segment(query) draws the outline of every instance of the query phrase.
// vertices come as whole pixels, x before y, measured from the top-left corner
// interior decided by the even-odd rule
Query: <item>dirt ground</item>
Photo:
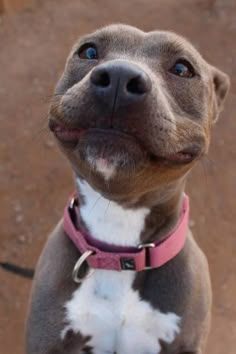
[[[0,242],[0,260],[13,262],[26,266],[34,266],[48,234],[60,217],[67,198],[73,189],[71,172],[67,163],[58,151],[51,136],[47,131],[47,108],[53,88],[63,67],[66,56],[75,39],[80,35],[112,22],[123,22],[137,26],[145,30],[157,29],[166,29],[176,31],[190,39],[210,62],[221,68],[231,76],[232,88],[224,111],[213,133],[211,150],[208,158],[203,160],[194,170],[189,180],[188,191],[191,197],[191,225],[196,238],[208,257],[212,278],[214,298],[212,327],[207,354],[235,354],[236,330],[236,284],[235,280],[236,260],[235,254],[236,248],[235,208],[236,192],[235,184],[236,176],[236,134],[235,130],[236,92],[236,0],[123,0],[115,1],[93,0],[47,0],[34,1],[34,6],[15,15],[5,15],[0,18],[0,159],[0,223],[1,227]],[[0,353],[5,354],[23,354],[24,323],[31,282],[0,270]]]

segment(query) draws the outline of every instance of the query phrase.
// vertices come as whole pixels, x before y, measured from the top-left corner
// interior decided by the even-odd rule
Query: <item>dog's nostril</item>
[[[146,79],[140,75],[134,78],[130,79],[128,83],[127,84],[126,88],[129,93],[136,94],[143,94],[149,91],[150,87],[150,83],[148,79]]]
[[[110,82],[110,78],[108,74],[106,73],[102,73],[100,77],[99,84],[104,87],[109,86]]]
[[[109,74],[105,71],[98,71],[94,70],[91,75],[91,80],[92,82],[95,86],[106,87],[110,85],[110,78]]]

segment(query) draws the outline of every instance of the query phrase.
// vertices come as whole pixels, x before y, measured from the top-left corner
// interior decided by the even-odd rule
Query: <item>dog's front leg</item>
[[[27,322],[26,329],[26,354],[79,354],[82,349],[86,346],[86,337],[82,337],[79,333],[74,333],[68,330],[65,336],[61,336],[65,325],[65,310],[64,305],[70,298],[77,286],[73,281],[71,276],[74,265],[78,258],[78,252],[65,235],[61,223],[59,224],[49,238],[37,265],[32,290]]]

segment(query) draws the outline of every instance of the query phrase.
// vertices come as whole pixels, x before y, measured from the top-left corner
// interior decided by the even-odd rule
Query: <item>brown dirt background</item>
[[[197,166],[189,179],[188,190],[191,197],[191,223],[196,239],[207,255],[209,261],[213,286],[214,299],[212,329],[210,334],[207,354],[236,354],[236,285],[235,281],[236,259],[235,206],[236,156],[235,127],[236,97],[236,0],[122,0],[116,1],[94,0],[47,0],[34,1],[32,7],[13,15],[5,15],[0,18],[0,159],[0,223],[1,227],[0,240],[0,259],[13,262],[25,266],[34,266],[49,232],[60,217],[67,198],[73,189],[73,183],[69,166],[59,152],[46,128],[47,122],[47,109],[54,86],[62,70],[69,49],[78,36],[103,25],[115,22],[129,23],[145,30],[158,29],[166,29],[176,31],[190,39],[210,62],[227,72],[231,77],[232,87],[224,112],[214,130],[209,157]],[[5,354],[24,354],[24,323],[31,281],[7,273],[0,269],[0,353]]]

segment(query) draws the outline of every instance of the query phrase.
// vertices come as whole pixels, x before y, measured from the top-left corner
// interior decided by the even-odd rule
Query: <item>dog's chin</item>
[[[109,179],[117,175],[131,174],[132,172],[136,172],[145,166],[149,159],[147,151],[131,136],[120,132],[97,129],[92,129],[84,132],[80,137],[74,150],[82,161],[89,165],[92,170],[102,175],[105,179]]]

